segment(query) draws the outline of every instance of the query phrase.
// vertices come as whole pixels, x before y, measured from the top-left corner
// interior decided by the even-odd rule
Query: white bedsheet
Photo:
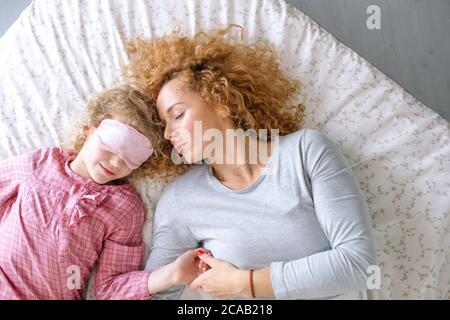
[[[375,233],[382,276],[382,287],[378,290],[368,290],[369,299],[450,299],[449,287],[450,167],[450,127],[448,122],[418,101],[350,49],[344,46],[312,20],[283,1],[231,0],[200,1],[116,0],[101,1],[81,0],[35,0],[0,40],[0,160],[38,147],[57,145],[63,141],[65,131],[79,115],[89,97],[94,93],[117,83],[120,66],[127,61],[122,42],[137,33],[146,37],[158,36],[171,32],[177,25],[188,34],[233,23],[242,25],[246,31],[247,41],[263,38],[273,42],[281,50],[281,65],[286,71],[300,79],[303,84],[302,94],[298,97],[306,106],[305,127],[320,129],[340,147],[350,163],[367,199]],[[151,239],[152,215],[162,187],[158,181],[146,181],[137,186],[149,211],[144,233],[148,255]],[[93,298],[91,280],[88,298]]]

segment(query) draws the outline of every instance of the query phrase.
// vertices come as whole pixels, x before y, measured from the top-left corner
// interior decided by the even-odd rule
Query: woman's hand
[[[190,284],[190,288],[194,290],[201,288],[206,292],[221,299],[226,299],[238,296],[245,297],[251,296],[249,282],[249,272],[237,268],[232,264],[218,260],[206,254],[200,256],[201,260],[211,267],[211,268],[199,276]]]

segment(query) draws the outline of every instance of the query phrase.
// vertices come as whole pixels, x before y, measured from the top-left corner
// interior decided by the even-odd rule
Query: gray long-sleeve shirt
[[[242,269],[256,269],[269,267],[272,286],[277,299],[307,299],[335,297],[342,294],[366,289],[367,267],[377,262],[367,205],[357,182],[347,161],[329,138],[316,129],[303,129],[288,135],[279,137],[279,143],[275,145],[272,155],[259,178],[250,186],[241,190],[232,190],[221,184],[212,173],[212,167],[204,164],[195,166],[166,186],[156,209],[154,220],[153,247],[145,270],[151,270],[171,262],[187,250],[201,246],[212,251],[215,258],[229,262]],[[158,297],[174,299],[179,298],[183,287],[177,286],[161,293]]]

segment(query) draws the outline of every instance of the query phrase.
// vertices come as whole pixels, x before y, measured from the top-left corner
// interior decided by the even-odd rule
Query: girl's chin
[[[107,176],[101,172],[93,172],[95,173],[91,174],[91,179],[95,182],[99,184],[105,184],[113,180],[112,178]]]
[[[111,179],[109,179],[102,177],[98,177],[94,176],[93,178],[92,176],[92,180],[96,182],[98,184],[105,184],[111,181]]]

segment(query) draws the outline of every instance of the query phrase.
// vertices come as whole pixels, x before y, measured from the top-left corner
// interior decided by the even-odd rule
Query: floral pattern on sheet
[[[169,33],[178,27],[188,34],[233,23],[242,25],[246,30],[245,41],[265,39],[275,44],[280,51],[282,69],[302,81],[302,94],[297,98],[307,106],[304,127],[318,128],[337,144],[352,166],[369,206],[381,269],[381,289],[367,291],[370,299],[449,299],[450,248],[450,127],[447,121],[419,102],[398,85],[299,11],[281,0],[266,1],[248,0],[197,0],[175,1],[141,0],[127,1],[117,0],[101,1],[79,0],[35,0],[0,40],[0,131],[0,159],[39,147],[56,145],[66,141],[65,133],[79,116],[90,95],[120,81],[120,68],[127,60],[122,43],[136,34],[146,37],[154,37]],[[138,187],[149,212],[144,234],[148,254],[151,243],[152,215],[163,186],[157,181],[142,181]],[[93,274],[89,280],[87,298],[92,299]]]

